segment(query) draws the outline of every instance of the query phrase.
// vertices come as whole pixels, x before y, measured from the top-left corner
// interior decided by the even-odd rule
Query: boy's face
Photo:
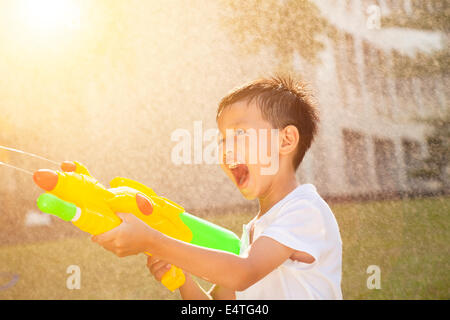
[[[249,104],[245,101],[240,101],[228,106],[223,110],[218,119],[218,125],[221,136],[219,143],[222,159],[221,166],[227,175],[236,185],[245,198],[251,200],[265,195],[278,171],[278,167],[274,170],[266,170],[273,168],[273,162],[278,160],[278,154],[277,149],[273,147],[278,145],[278,136],[274,136],[273,126],[269,122],[262,118],[262,114],[255,102]]]

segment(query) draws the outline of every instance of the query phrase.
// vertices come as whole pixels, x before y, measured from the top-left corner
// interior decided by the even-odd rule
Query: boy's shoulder
[[[319,194],[313,184],[302,185],[299,191],[293,195],[283,206],[281,206],[276,219],[273,220],[273,226],[283,226],[286,228],[297,231],[302,234],[314,234],[325,239],[341,242],[339,227],[335,216],[328,204]]]
[[[307,210],[319,210],[323,209],[322,206],[325,201],[322,198],[317,191],[315,186],[311,184],[302,184],[295,189],[288,195],[280,201],[279,211],[288,211],[293,209],[302,210],[302,209]]]
[[[271,215],[261,226],[260,235],[269,237],[291,248],[308,253],[317,259],[330,248],[333,248],[340,243],[340,239],[338,227],[333,214],[313,185],[309,184],[300,186],[281,201],[275,211],[271,211]]]
[[[259,222],[267,226],[271,224],[280,222],[291,223],[292,220],[303,221],[311,219],[320,219],[320,209],[317,205],[318,194],[315,187],[311,184],[304,184],[299,186],[273,206],[269,212],[262,216]]]
[[[323,228],[327,228],[330,227],[330,221],[334,226],[336,223],[333,212],[323,198],[318,193],[314,185],[310,184],[303,184],[298,187],[282,201],[280,201],[277,211],[272,219],[272,223],[281,223],[287,225],[291,224],[296,225],[300,224],[305,225],[309,225],[314,224]]]

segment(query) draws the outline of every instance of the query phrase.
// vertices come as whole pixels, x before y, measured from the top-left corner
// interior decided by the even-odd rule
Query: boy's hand
[[[172,265],[166,262],[167,261],[160,260],[157,258],[153,256],[148,256],[147,261],[147,266],[150,272],[154,277],[157,281],[161,281],[162,278],[165,273],[170,270],[171,266]]]
[[[122,219],[122,223],[117,227],[100,235],[94,236],[91,239],[118,256],[123,257],[136,254],[147,251],[149,247],[149,241],[152,237],[153,234],[158,232],[150,227],[132,214],[128,213],[115,213]]]

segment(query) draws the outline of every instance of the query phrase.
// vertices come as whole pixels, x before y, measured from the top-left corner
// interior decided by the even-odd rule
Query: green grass
[[[331,206],[338,221],[343,242],[343,272],[342,287],[344,299],[449,299],[449,226],[450,198],[427,198],[425,199],[340,204]],[[7,289],[0,290],[0,299],[180,299],[179,294],[170,292],[150,276],[146,266],[146,258],[142,255],[119,259],[95,244],[87,237],[65,239],[59,241],[0,247],[0,288],[11,279],[5,273],[18,274],[20,278],[15,285]],[[254,215],[250,213],[240,215],[230,214],[209,216],[208,220],[229,228],[240,235],[242,231],[242,224],[248,222]],[[68,265],[78,265],[81,270],[81,290],[68,290],[65,282],[69,276],[66,272]],[[381,270],[381,289],[368,290],[366,283],[369,276],[366,272],[368,265],[378,265]],[[210,286],[207,282],[199,280],[205,286]]]
[[[343,276],[342,287],[345,299],[446,299],[450,298],[449,290],[450,284],[448,271],[449,255],[448,256],[450,198],[435,198],[433,199],[420,199],[405,201],[390,201],[356,204],[340,205],[333,208],[339,222],[343,244]],[[381,290],[368,290],[366,284],[368,274],[366,274],[367,267],[372,264],[381,267]]]

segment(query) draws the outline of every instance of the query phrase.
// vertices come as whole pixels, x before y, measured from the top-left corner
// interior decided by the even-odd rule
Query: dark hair
[[[289,125],[293,125],[299,130],[300,139],[296,154],[293,160],[294,169],[297,169],[303,159],[306,152],[310,147],[313,140],[318,130],[319,118],[316,104],[313,100],[312,94],[307,90],[305,82],[295,81],[289,77],[283,77],[278,76],[267,79],[259,79],[246,84],[244,86],[234,89],[221,100],[217,111],[216,120],[217,121],[222,111],[228,106],[240,101],[245,100],[249,104],[255,99],[264,119],[270,122],[273,127],[278,129],[282,129]]]

